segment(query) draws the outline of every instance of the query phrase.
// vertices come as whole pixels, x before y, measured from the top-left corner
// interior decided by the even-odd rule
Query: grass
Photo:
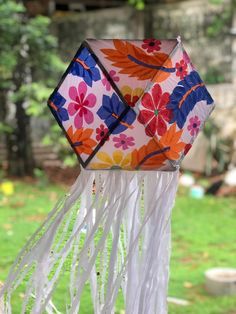
[[[235,267],[236,261],[236,198],[224,198],[206,197],[200,200],[192,199],[183,195],[178,195],[172,218],[172,247],[171,270],[169,292],[170,296],[184,299],[189,301],[190,305],[186,307],[169,304],[169,314],[236,314],[236,297],[213,297],[207,294],[204,288],[204,272],[207,268],[220,266]],[[15,182],[15,194],[10,197],[0,197],[0,278],[3,282],[18,252],[28,238],[36,229],[59,198],[67,189],[53,185],[40,185]],[[93,314],[88,287],[83,294],[80,314]],[[64,282],[57,291],[57,301],[62,302],[64,293],[63,288]],[[19,308],[16,303],[13,314],[19,314]],[[117,307],[122,308],[121,301]]]

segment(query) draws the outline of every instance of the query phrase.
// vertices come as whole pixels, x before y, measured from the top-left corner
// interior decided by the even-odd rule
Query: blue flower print
[[[100,73],[98,68],[96,68],[97,63],[96,62],[94,58],[86,47],[84,47],[81,51],[76,57],[70,69],[70,73],[73,75],[77,76],[82,77],[88,86],[92,87],[92,85],[93,81],[97,81],[101,79]]]
[[[204,100],[206,101],[207,105],[212,105],[213,101],[205,86],[200,77],[196,71],[192,71],[189,75],[185,76],[185,78],[179,82],[177,86],[174,89],[170,97],[170,101],[166,108],[173,110],[173,117],[170,122],[171,123],[176,122],[179,128],[182,129],[186,121],[188,115],[193,109],[197,102]]]
[[[124,131],[128,128],[133,128],[132,124],[135,120],[136,116],[136,113],[131,108],[126,106],[114,92],[111,97],[107,96],[108,95],[103,95],[103,98],[102,105],[97,112],[98,116],[103,120],[109,129],[112,134],[118,134]]]
[[[60,122],[69,120],[69,116],[67,110],[64,108],[62,107],[65,105],[66,99],[58,92],[57,92],[53,94],[53,95],[49,100],[49,105],[53,110],[55,114]]]

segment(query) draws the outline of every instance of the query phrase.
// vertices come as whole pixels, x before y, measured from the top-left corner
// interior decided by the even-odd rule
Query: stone
[[[236,295],[236,284],[235,286],[236,278],[236,269],[234,268],[214,268],[207,270],[205,273],[205,281],[206,279],[205,286],[207,291],[212,295],[218,296],[229,295]]]

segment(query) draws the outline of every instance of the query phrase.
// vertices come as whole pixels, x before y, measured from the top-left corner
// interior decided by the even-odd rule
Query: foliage
[[[23,6],[12,1],[0,1],[0,34],[1,32],[0,41],[0,47],[1,45],[0,54],[0,87],[5,88],[10,87],[11,81],[10,83],[14,69],[17,64],[17,52],[15,48],[16,46],[16,39],[20,37],[20,32],[19,27],[17,27],[20,22],[20,17],[24,10]]]
[[[236,307],[236,301],[234,297],[221,297],[215,298],[208,295],[204,289],[204,271],[211,267],[218,266],[235,267],[235,252],[236,248],[235,235],[236,223],[235,218],[235,198],[225,198],[205,197],[200,200],[192,199],[184,195],[177,197],[176,205],[173,210],[172,223],[172,251],[169,296],[188,300],[191,304],[187,308],[174,305],[169,306],[169,314],[184,314],[188,313],[201,314],[214,314],[231,313]],[[66,189],[53,185],[42,186],[21,182],[14,182],[15,192],[13,196],[0,200],[0,249],[1,253],[0,266],[0,280],[4,281],[13,262],[20,249],[46,217],[52,207],[60,196],[64,194]],[[93,314],[92,305],[87,285],[81,304],[81,314]],[[56,303],[64,307],[64,314],[66,311],[66,305],[65,288],[68,282],[60,282],[57,290]],[[19,306],[15,301],[13,313],[20,313]],[[69,276],[69,271],[65,267],[65,272]],[[120,300],[118,308],[122,308]],[[70,265],[69,261],[66,267]]]
[[[42,170],[38,168],[35,168],[34,171],[34,175],[37,180],[37,185],[40,189],[41,188],[48,186],[49,182],[48,178],[45,172]]]
[[[221,68],[217,67],[208,67],[206,72],[204,76],[203,77],[204,81],[208,84],[217,84],[225,82],[225,78],[224,73],[223,73]]]
[[[12,129],[10,126],[3,122],[0,122],[0,133],[9,133],[13,130]]]
[[[1,32],[0,43],[1,47],[0,54],[0,87],[13,89],[12,80],[14,76],[20,75],[20,73],[16,73],[20,63],[20,65],[30,72],[28,74],[33,83],[43,80],[45,86],[52,85],[54,76],[65,67],[61,62],[56,53],[57,42],[55,37],[49,33],[50,19],[41,15],[31,19],[26,17],[25,8],[21,5],[12,0],[3,0],[0,4],[0,34]],[[31,81],[27,81],[28,89],[29,91],[30,87]],[[33,89],[36,94],[38,89]],[[24,96],[22,91],[20,97]]]
[[[210,23],[207,25],[206,30],[206,34],[208,37],[213,39],[219,36],[223,36],[226,34],[228,34],[233,12],[232,8],[229,6],[224,6],[223,1],[221,0],[210,0],[210,2],[216,5],[221,5],[222,7],[221,11],[211,16]]]
[[[143,10],[145,7],[145,0],[128,0],[128,3],[133,6],[138,10]]]
[[[216,4],[223,4],[224,0],[209,0],[209,3]]]
[[[219,42],[219,39],[224,40],[227,35],[228,37],[230,33],[230,29],[232,26],[232,21],[235,8],[234,9],[235,4],[235,0],[226,3],[225,0],[207,0],[210,4],[214,5],[217,10],[217,12],[208,17],[208,20],[205,26],[205,34],[209,39],[213,41],[217,39]],[[207,73],[205,75],[205,81],[210,84],[217,84],[225,82],[227,80],[222,70],[223,67],[219,64],[218,66],[211,67],[207,69]]]
[[[19,134],[19,120],[25,116],[26,122],[30,120],[26,117],[41,116],[41,117],[50,116],[46,103],[48,97],[65,68],[57,53],[57,40],[50,32],[50,18],[43,16],[37,16],[33,18],[29,18],[23,5],[13,0],[2,0],[0,3],[0,44],[1,48],[0,53],[0,92],[4,93],[6,102],[1,104],[5,109],[5,113],[1,122],[0,127],[1,131],[5,132]],[[30,144],[26,138],[20,145],[26,147]],[[17,108],[21,107],[21,114],[17,116]],[[11,114],[11,119],[7,119],[9,111]],[[25,130],[20,130],[23,135]],[[24,115],[22,117],[22,110]]]
[[[53,146],[59,157],[63,162],[64,166],[68,166],[70,167],[76,165],[78,162],[76,155],[69,146],[67,138],[64,135],[56,123],[54,123],[55,121],[52,122],[50,128],[50,133],[46,134],[42,140],[43,145],[53,145]]]

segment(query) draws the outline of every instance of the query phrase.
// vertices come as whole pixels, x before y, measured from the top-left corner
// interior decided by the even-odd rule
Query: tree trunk
[[[0,128],[0,141],[3,145],[2,149],[5,150],[6,142],[6,136],[7,136],[5,132],[4,131],[5,122],[7,114],[7,109],[6,111],[7,105],[7,103],[6,90],[0,88],[0,121],[2,129],[2,131]],[[4,157],[1,161],[0,159],[0,169],[1,171],[4,167],[4,165],[2,163],[4,160],[5,162]]]
[[[9,165],[8,170],[8,174],[10,175],[22,177],[23,176],[32,176],[34,172],[34,164],[35,166],[32,148],[31,136],[30,117],[26,114],[25,109],[22,102],[16,102],[16,116],[15,114],[16,125],[14,130],[8,137],[7,145],[8,155],[8,161]]]
[[[0,123],[4,124],[6,116],[6,92],[5,90],[0,88]],[[0,133],[1,137],[5,135]]]
[[[27,176],[33,176],[34,172],[34,166],[35,166],[32,148],[31,133],[30,116],[26,113],[25,104],[27,100],[26,97],[16,99],[15,104],[15,113],[14,130],[9,136],[7,141],[8,155],[8,174],[11,175],[20,177]],[[12,81],[14,87],[13,92],[17,94],[20,90],[22,86],[28,84],[31,80],[32,72],[29,64],[28,63],[28,55],[29,49],[26,37],[22,35],[19,41],[20,46],[17,65],[14,70]],[[27,15],[22,15],[22,24],[26,24],[28,19]]]

